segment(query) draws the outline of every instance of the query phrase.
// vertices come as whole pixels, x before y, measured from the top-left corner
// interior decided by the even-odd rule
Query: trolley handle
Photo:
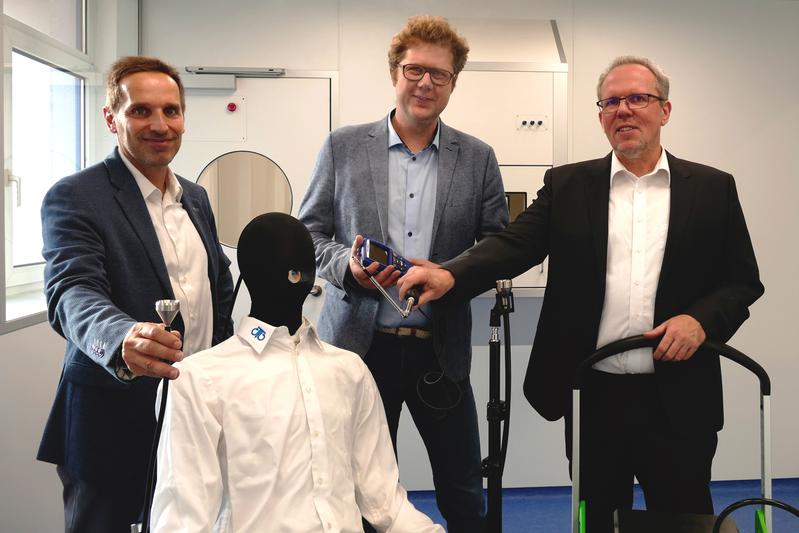
[[[581,388],[587,370],[598,362],[616,354],[639,348],[656,347],[660,341],[662,337],[650,338],[639,335],[615,341],[601,347],[578,365],[573,389],[577,390]],[[761,395],[770,397],[771,389],[770,379],[764,368],[754,360],[737,350],[721,342],[706,340],[699,348],[715,353],[740,365],[756,375],[759,381]]]

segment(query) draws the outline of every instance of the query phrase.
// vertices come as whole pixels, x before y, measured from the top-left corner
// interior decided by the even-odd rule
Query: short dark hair
[[[454,73],[456,77],[464,67],[468,57],[469,47],[465,39],[456,32],[446,18],[427,15],[419,15],[409,18],[405,27],[393,37],[388,54],[388,60],[392,79],[396,81],[397,68],[411,46],[421,43],[433,44],[449,48],[453,55],[453,63]]]
[[[177,83],[180,95],[181,109],[185,112],[185,90],[177,70],[170,65],[157,58],[145,56],[127,56],[121,58],[111,65],[107,78],[107,84],[106,105],[114,112],[118,111],[122,101],[122,94],[120,85],[121,80],[130,75],[141,72],[159,72],[168,75]]]

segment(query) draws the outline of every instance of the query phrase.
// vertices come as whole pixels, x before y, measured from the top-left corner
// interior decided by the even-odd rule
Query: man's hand
[[[401,274],[392,264],[378,273],[379,264],[373,263],[364,269],[358,261],[358,251],[363,241],[363,237],[357,234],[351,249],[349,267],[352,275],[358,284],[365,289],[376,290],[368,275],[363,271],[365,270],[384,288],[394,287]]]
[[[663,338],[654,351],[653,358],[660,361],[681,361],[689,359],[706,339],[706,335],[700,323],[691,316],[683,314],[670,318],[655,328],[642,334],[646,337],[650,338],[662,336]]]
[[[431,301],[439,299],[455,285],[455,280],[452,274],[448,270],[444,269],[433,263],[425,262],[423,266],[414,266],[399,280],[398,284],[401,301],[406,298],[406,292],[411,288],[416,286],[420,288],[421,294],[416,306],[421,306]]]
[[[133,374],[138,376],[163,377],[174,379],[178,377],[179,373],[178,369],[172,367],[169,362],[177,362],[183,360],[184,354],[180,349],[182,345],[179,331],[166,331],[162,324],[139,322],[133,326],[124,339],[122,345],[122,359]]]

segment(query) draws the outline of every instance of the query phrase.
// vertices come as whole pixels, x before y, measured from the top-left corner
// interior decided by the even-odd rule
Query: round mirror
[[[235,248],[241,231],[254,217],[267,212],[279,212],[290,214],[292,206],[292,192],[288,178],[281,168],[269,158],[261,154],[249,151],[234,151],[222,155],[210,162],[202,171],[197,181],[208,193],[212,209],[215,217],[219,239],[223,245]]]

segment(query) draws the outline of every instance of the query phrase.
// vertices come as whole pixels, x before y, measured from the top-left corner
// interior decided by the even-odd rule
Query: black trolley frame
[[[572,482],[571,529],[572,533],[582,533],[586,531],[585,524],[581,524],[579,491],[580,487],[579,473],[580,469],[580,391],[585,379],[586,372],[596,363],[611,356],[634,349],[657,346],[662,338],[648,338],[640,335],[619,340],[603,346],[578,365],[573,386],[572,403]],[[699,348],[709,351],[736,363],[755,374],[759,381],[760,395],[760,432],[761,498],[772,499],[771,425],[771,387],[769,375],[757,362],[735,349],[723,343],[708,340]],[[768,531],[772,528],[771,506],[763,508]]]

